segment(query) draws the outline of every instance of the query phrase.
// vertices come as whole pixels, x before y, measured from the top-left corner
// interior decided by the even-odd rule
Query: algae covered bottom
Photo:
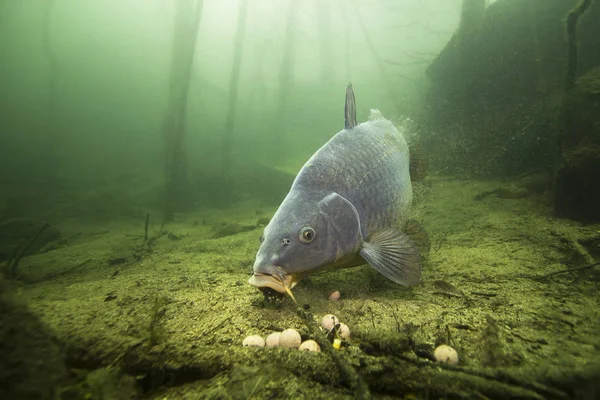
[[[600,300],[597,271],[592,268],[549,276],[549,274],[585,263],[582,254],[595,255],[600,228],[552,218],[547,198],[535,192],[515,198],[480,194],[512,190],[499,181],[459,181],[436,176],[415,189],[419,205],[414,212],[430,229],[433,249],[424,265],[422,283],[412,288],[402,288],[366,266],[316,275],[300,283],[294,291],[299,304],[308,306],[318,326],[322,314],[335,314],[352,329],[352,338],[337,354],[343,365],[353,370],[375,398],[442,396],[465,399],[475,393],[486,397],[569,398],[583,390],[599,366],[595,355],[600,344]],[[289,328],[297,329],[304,340],[316,338],[314,328],[299,316],[290,299],[270,304],[247,283],[263,226],[256,223],[273,212],[251,203],[238,209],[190,216],[168,227],[168,234],[160,234],[151,226],[149,243],[144,244],[140,221],[114,221],[96,226],[65,222],[62,227],[63,235],[71,238],[65,247],[22,259],[22,279],[13,295],[27,301],[32,312],[65,344],[67,367],[90,373],[109,367],[113,373],[94,373],[96,377],[134,376],[139,398],[224,398],[323,397],[352,398],[355,385],[331,355],[276,348],[251,348],[240,345],[247,335],[263,335]],[[458,350],[460,364],[451,367],[433,361],[433,350],[442,343]],[[214,231],[233,223],[245,228],[215,238]],[[328,294],[336,290],[343,294],[339,301],[328,301]],[[69,267],[91,257],[93,261],[69,272]],[[520,190],[527,186],[524,181],[513,183]]]

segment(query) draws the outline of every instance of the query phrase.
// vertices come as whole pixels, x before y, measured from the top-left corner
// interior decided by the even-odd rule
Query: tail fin
[[[345,128],[347,129],[355,127],[357,124],[356,113],[356,109],[355,98],[351,83],[349,83],[346,90],[345,107]]]

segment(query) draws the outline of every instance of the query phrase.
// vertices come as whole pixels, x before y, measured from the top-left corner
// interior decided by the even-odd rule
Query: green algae
[[[420,398],[433,397],[466,398],[478,395],[489,397],[554,398],[569,397],[577,390],[568,377],[585,377],[598,366],[594,355],[600,346],[600,315],[598,283],[593,271],[562,274],[540,283],[536,277],[583,263],[571,243],[595,243],[600,226],[586,226],[552,217],[548,199],[538,192],[522,198],[487,197],[475,201],[477,194],[501,187],[505,182],[456,181],[434,176],[416,189],[414,217],[429,231],[433,247],[425,262],[422,283],[410,289],[397,286],[367,266],[321,273],[301,282],[293,291],[300,305],[308,304],[318,324],[322,315],[332,312],[351,328],[352,338],[339,354],[368,386],[373,398]],[[186,216],[166,227],[180,239],[158,238],[151,250],[116,267],[105,263],[117,249],[120,255],[129,244],[133,252],[140,240],[123,234],[139,230],[139,222],[115,221],[103,235],[82,234],[79,240],[68,247],[23,259],[22,274],[34,278],[64,268],[65,261],[93,257],[93,261],[71,275],[18,288],[32,310],[88,369],[114,365],[135,378],[144,398],[332,398],[354,398],[353,386],[328,354],[279,349],[241,347],[243,337],[296,328],[304,340],[314,338],[315,332],[297,315],[295,306],[288,298],[271,304],[255,288],[247,284],[262,228],[215,238],[211,226],[233,223],[243,226],[256,224],[256,205],[250,204],[238,209]],[[456,367],[432,362],[433,348],[441,344],[452,344],[461,359]],[[465,296],[449,296],[440,292],[435,282],[441,280],[458,288]],[[147,340],[156,315],[161,334],[154,340]],[[333,290],[341,291],[341,301],[327,301]],[[101,229],[96,226],[87,228],[91,233]]]

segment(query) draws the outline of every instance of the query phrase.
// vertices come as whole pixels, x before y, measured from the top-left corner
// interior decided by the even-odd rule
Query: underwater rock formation
[[[499,0],[486,7],[484,14],[463,12],[463,21],[469,15],[467,30],[463,29],[464,21],[447,45],[426,70],[431,83],[426,114],[421,120],[430,123],[421,141],[434,169],[476,177],[512,176],[533,171],[551,171],[557,156],[556,142],[563,127],[559,118],[565,78],[566,52],[565,20],[568,13],[577,2],[561,0]],[[578,24],[579,60],[579,73],[583,74],[600,64],[600,54],[597,50],[600,39],[600,25],[594,22],[600,20],[600,2],[594,2]],[[478,7],[478,1],[463,2]]]
[[[577,80],[575,86],[566,93],[564,105],[564,130],[561,135],[560,140],[561,153],[560,162],[555,171],[554,209],[557,216],[575,219],[587,222],[595,222],[600,221],[600,154],[600,82],[600,66],[592,70]]]

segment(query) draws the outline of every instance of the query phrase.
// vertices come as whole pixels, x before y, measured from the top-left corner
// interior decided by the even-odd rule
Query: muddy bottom
[[[55,389],[57,398],[229,399],[290,398],[491,398],[581,398],[600,389],[594,379],[600,374],[600,314],[599,267],[556,273],[590,264],[599,253],[600,226],[583,226],[571,221],[552,218],[547,194],[503,196],[505,183],[449,180],[437,177],[416,188],[414,217],[428,230],[432,245],[424,265],[422,283],[412,288],[399,287],[368,266],[325,272],[300,282],[293,291],[299,306],[287,298],[269,303],[248,281],[263,225],[276,209],[249,203],[232,210],[180,215],[161,232],[152,215],[146,241],[143,218],[98,222],[66,220],[59,226],[67,242],[60,248],[21,259],[18,279],[11,283],[16,300],[26,302],[31,312],[45,324],[65,349],[65,362],[70,371],[69,383]],[[241,347],[247,335],[266,335],[289,328],[297,329],[304,340],[316,337],[323,314],[334,313],[352,332],[340,350],[315,353],[277,348]],[[434,349],[441,344],[451,345],[460,355],[457,366],[434,361]],[[339,301],[327,300],[333,291],[340,291]]]

